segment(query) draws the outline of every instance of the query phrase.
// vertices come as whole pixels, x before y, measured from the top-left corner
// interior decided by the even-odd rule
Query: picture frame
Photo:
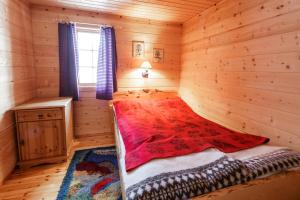
[[[158,63],[163,63],[164,61],[164,49],[160,48],[153,48],[153,62]]]
[[[144,58],[145,56],[145,48],[144,41],[132,41],[132,54],[133,58]]]

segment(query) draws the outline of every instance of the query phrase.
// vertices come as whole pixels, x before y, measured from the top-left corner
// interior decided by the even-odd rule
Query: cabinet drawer
[[[32,110],[27,110],[17,111],[17,118],[18,122],[34,121],[43,120],[61,119],[63,118],[63,116],[62,111],[58,108],[56,109],[50,109]]]

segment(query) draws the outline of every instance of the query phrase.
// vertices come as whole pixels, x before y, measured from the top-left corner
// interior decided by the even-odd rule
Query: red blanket
[[[114,102],[114,106],[119,129],[122,136],[126,151],[125,162],[127,171],[131,170],[153,159],[184,155],[202,151],[208,148],[216,148],[223,152],[229,153],[257,146],[264,143],[269,142],[268,138],[235,132],[202,117],[193,112],[179,97],[174,99],[162,100],[130,100]]]

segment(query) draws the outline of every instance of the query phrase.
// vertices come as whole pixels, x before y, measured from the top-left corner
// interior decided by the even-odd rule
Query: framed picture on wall
[[[163,63],[164,61],[164,49],[160,48],[153,48],[153,62],[159,63]]]
[[[145,50],[144,41],[132,41],[132,54],[133,58],[144,58],[145,54]]]

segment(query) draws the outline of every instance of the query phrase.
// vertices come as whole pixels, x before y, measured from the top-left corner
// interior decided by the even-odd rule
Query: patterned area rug
[[[84,150],[76,151],[74,156],[69,166],[66,174],[57,197],[57,200],[104,200],[122,200],[121,193],[120,182],[119,178],[118,163],[116,154],[115,147],[103,147],[101,148],[90,149]]]

